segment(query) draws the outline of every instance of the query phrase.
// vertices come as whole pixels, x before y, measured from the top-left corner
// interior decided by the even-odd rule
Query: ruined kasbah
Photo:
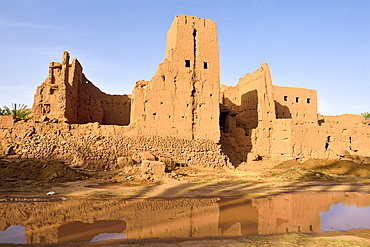
[[[82,66],[76,58],[70,62],[70,54],[64,51],[61,63],[51,61],[47,78],[36,90],[32,107],[33,119],[28,121],[18,119],[12,116],[1,116],[0,121],[0,149],[2,156],[26,159],[60,160],[72,166],[90,169],[113,169],[144,160],[154,163],[173,162],[189,165],[193,164],[217,168],[234,168],[246,163],[257,164],[265,161],[280,162],[292,159],[303,161],[309,159],[345,159],[350,156],[362,157],[370,156],[370,120],[365,120],[359,115],[322,116],[317,111],[317,94],[315,90],[277,86],[273,85],[268,66],[265,62],[252,74],[248,73],[239,79],[239,83],[235,87],[220,85],[218,45],[216,27],[213,21],[190,16],[178,15],[174,20],[167,33],[167,41],[164,61],[159,65],[157,71],[150,81],[136,81],[131,95],[110,95],[102,92],[90,82],[84,74]]]

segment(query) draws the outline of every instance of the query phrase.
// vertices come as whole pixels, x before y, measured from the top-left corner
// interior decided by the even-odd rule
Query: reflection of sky
[[[120,233],[105,233],[95,236],[91,241],[91,242],[95,242],[107,240],[113,240],[122,239],[126,239],[126,234]]]
[[[23,227],[19,225],[12,225],[9,227],[4,231],[0,231],[0,243],[7,243],[22,244],[26,244],[25,231],[25,227]]]
[[[339,204],[331,205],[329,211],[320,213],[320,226],[321,232],[324,232],[332,230],[338,231],[341,230],[346,230],[358,228],[365,228],[370,229],[370,206],[366,207],[360,208],[355,205],[347,205],[340,203]]]

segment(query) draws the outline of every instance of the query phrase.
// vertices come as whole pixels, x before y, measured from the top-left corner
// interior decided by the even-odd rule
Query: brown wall
[[[132,94],[133,110],[131,116],[134,123],[139,132],[148,135],[173,136],[188,139],[206,139],[219,141],[219,69],[217,35],[215,23],[209,20],[181,15],[176,17],[167,33],[167,38],[165,59],[160,65],[155,75],[149,82],[139,81],[136,84]]]
[[[34,102],[32,111],[36,120],[41,120],[45,117],[52,119],[57,119],[62,122],[65,121],[71,123],[82,123],[97,122],[101,124],[128,125],[130,122],[130,115],[131,101],[129,95],[109,95],[102,92],[89,81],[82,72],[83,68],[77,59],[73,59],[72,64],[69,64],[69,54],[64,51],[62,64],[52,62],[49,66],[49,75],[42,85],[37,88],[34,98]]]
[[[300,88],[285,87],[277,86],[273,86],[274,99],[275,103],[276,119],[292,119],[296,123],[317,123],[317,94],[316,90],[312,90]]]

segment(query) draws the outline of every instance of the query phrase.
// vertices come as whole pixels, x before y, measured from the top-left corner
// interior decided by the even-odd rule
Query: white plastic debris
[[[51,191],[46,194],[47,195],[53,195],[57,194],[53,191]]]

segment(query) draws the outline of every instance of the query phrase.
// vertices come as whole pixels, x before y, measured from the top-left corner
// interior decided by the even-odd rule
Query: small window
[[[307,98],[307,104],[310,104],[311,103],[311,99],[309,98]]]
[[[284,101],[288,101],[288,96],[284,96]]]
[[[299,103],[299,97],[296,97],[296,103]]]
[[[208,63],[206,62],[204,62],[204,69],[208,69]]]
[[[50,91],[50,95],[53,95],[55,91],[55,89],[51,88]]]
[[[190,67],[190,60],[185,60],[185,67]]]

